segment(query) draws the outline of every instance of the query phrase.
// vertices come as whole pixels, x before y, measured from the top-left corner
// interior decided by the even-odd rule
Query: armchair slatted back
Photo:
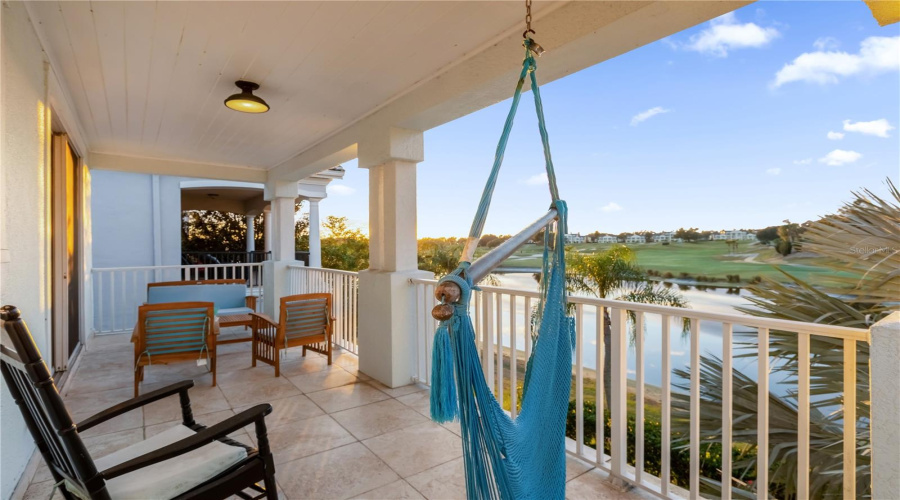
[[[201,354],[210,347],[208,341],[213,323],[214,304],[210,302],[175,302],[177,303],[147,304],[139,307],[138,320],[142,327],[142,335],[140,339],[140,352],[152,356],[156,355],[197,352]]]
[[[98,474],[96,468],[58,391],[50,372],[18,310],[13,306],[3,306],[0,312],[4,332],[0,348],[0,369],[5,382],[15,402],[20,409],[26,424],[56,482],[66,480],[68,489],[81,490],[85,497],[104,499],[109,498],[103,479]]]
[[[287,342],[293,339],[325,334],[328,330],[331,314],[331,294],[310,294],[296,295],[282,298],[281,305],[281,316],[284,330],[285,340]]]

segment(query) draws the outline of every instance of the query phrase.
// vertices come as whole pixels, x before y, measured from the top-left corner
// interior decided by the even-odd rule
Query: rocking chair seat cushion
[[[216,441],[207,445],[169,460],[152,465],[107,481],[107,490],[112,499],[171,499],[212,479],[247,458],[247,449],[229,445]],[[183,425],[178,424],[167,430],[135,444],[105,456],[95,461],[97,469],[102,471],[196,434],[193,430]]]

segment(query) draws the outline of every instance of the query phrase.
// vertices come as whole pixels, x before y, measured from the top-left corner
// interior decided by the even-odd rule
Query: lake
[[[690,309],[747,316],[734,308],[751,305],[746,297],[751,294],[742,289],[732,289],[739,293],[730,293],[724,288],[708,288],[702,291],[692,287],[688,290],[681,290],[682,295],[690,302]],[[659,315],[647,314],[644,320],[644,363],[645,383],[658,386],[662,383],[662,320]],[[690,366],[690,340],[687,332],[682,333],[681,322],[674,318],[670,330],[671,360],[670,365],[672,369],[682,368],[688,371]],[[597,365],[596,339],[597,323],[595,308],[585,306],[583,320],[583,359],[585,368],[595,369]],[[722,359],[722,324],[714,321],[700,321],[700,342],[701,356],[711,355]],[[502,287],[534,291],[538,291],[538,285],[532,274],[522,273],[496,274]],[[735,358],[734,367],[756,380],[757,363],[755,358]],[[517,304],[517,347],[522,351],[524,344],[524,303],[520,300]],[[635,379],[636,356],[633,345],[628,349],[627,364],[629,379]],[[506,347],[510,346],[509,324],[504,316],[503,342]],[[733,325],[734,332],[757,332],[754,328]],[[771,383],[773,392],[780,392],[789,388],[779,386],[778,381],[773,379]],[[680,383],[673,373],[672,384]],[[504,301],[504,309],[508,312],[508,303]],[[735,355],[739,351],[736,344]]]

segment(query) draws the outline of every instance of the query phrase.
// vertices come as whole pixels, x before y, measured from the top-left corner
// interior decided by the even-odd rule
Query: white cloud
[[[729,50],[744,48],[757,48],[765,46],[781,34],[774,28],[764,28],[752,22],[743,24],[738,23],[735,14],[732,12],[710,21],[710,27],[691,37],[685,48],[690,50],[708,54],[719,57],[727,57]]]
[[[821,51],[836,50],[840,46],[840,42],[836,38],[832,37],[820,37],[814,41],[813,45],[817,50]]]
[[[623,210],[623,207],[614,202],[611,202],[606,205],[602,207],[601,206],[601,211],[606,212],[615,212]]]
[[[631,126],[636,126],[640,123],[656,115],[661,114],[668,113],[673,110],[658,106],[637,114],[632,118],[630,122]]]
[[[780,175],[782,169],[778,168],[771,168],[766,170],[766,174],[774,176]]]
[[[844,138],[845,134],[840,132],[829,131],[827,134],[827,138],[830,140],[840,140]]]
[[[805,159],[799,160],[795,160],[794,159],[793,164],[798,165],[808,165],[812,163],[813,159],[811,158],[807,158]]]
[[[843,120],[843,130],[849,132],[855,132],[868,135],[872,135],[883,138],[888,138],[889,136],[888,131],[895,129],[890,124],[887,119],[880,119],[867,122],[852,122],[849,120]]]
[[[824,85],[837,83],[841,78],[857,75],[872,75],[900,70],[900,36],[896,37],[868,37],[861,42],[859,53],[855,54],[844,52],[819,50],[815,52],[803,53],[778,71],[771,85],[774,89],[790,82],[800,81]]]
[[[545,185],[549,182],[547,174],[545,172],[543,173],[537,174],[526,179],[523,182],[528,185],[535,186],[541,185]]]
[[[356,189],[346,185],[342,184],[329,184],[327,187],[327,191],[331,194],[342,196],[348,196],[354,194],[356,191]]]
[[[836,149],[826,155],[818,160],[821,163],[831,166],[840,166],[858,161],[863,156],[859,152]]]

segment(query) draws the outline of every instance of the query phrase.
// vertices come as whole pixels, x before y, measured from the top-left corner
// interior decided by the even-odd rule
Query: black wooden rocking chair
[[[0,310],[5,335],[0,343],[0,358],[3,378],[65,500],[133,498],[222,499],[235,495],[244,499],[277,499],[273,457],[270,451],[264,417],[273,411],[270,404],[259,404],[208,428],[194,422],[188,393],[193,381],[183,381],[129,400],[96,414],[77,424],[73,422],[30,333],[15,306],[3,306]],[[79,434],[101,423],[153,402],[177,394],[180,399],[183,422],[169,430],[99,459],[91,457]],[[227,435],[251,424],[255,424],[258,450],[229,439]]]

